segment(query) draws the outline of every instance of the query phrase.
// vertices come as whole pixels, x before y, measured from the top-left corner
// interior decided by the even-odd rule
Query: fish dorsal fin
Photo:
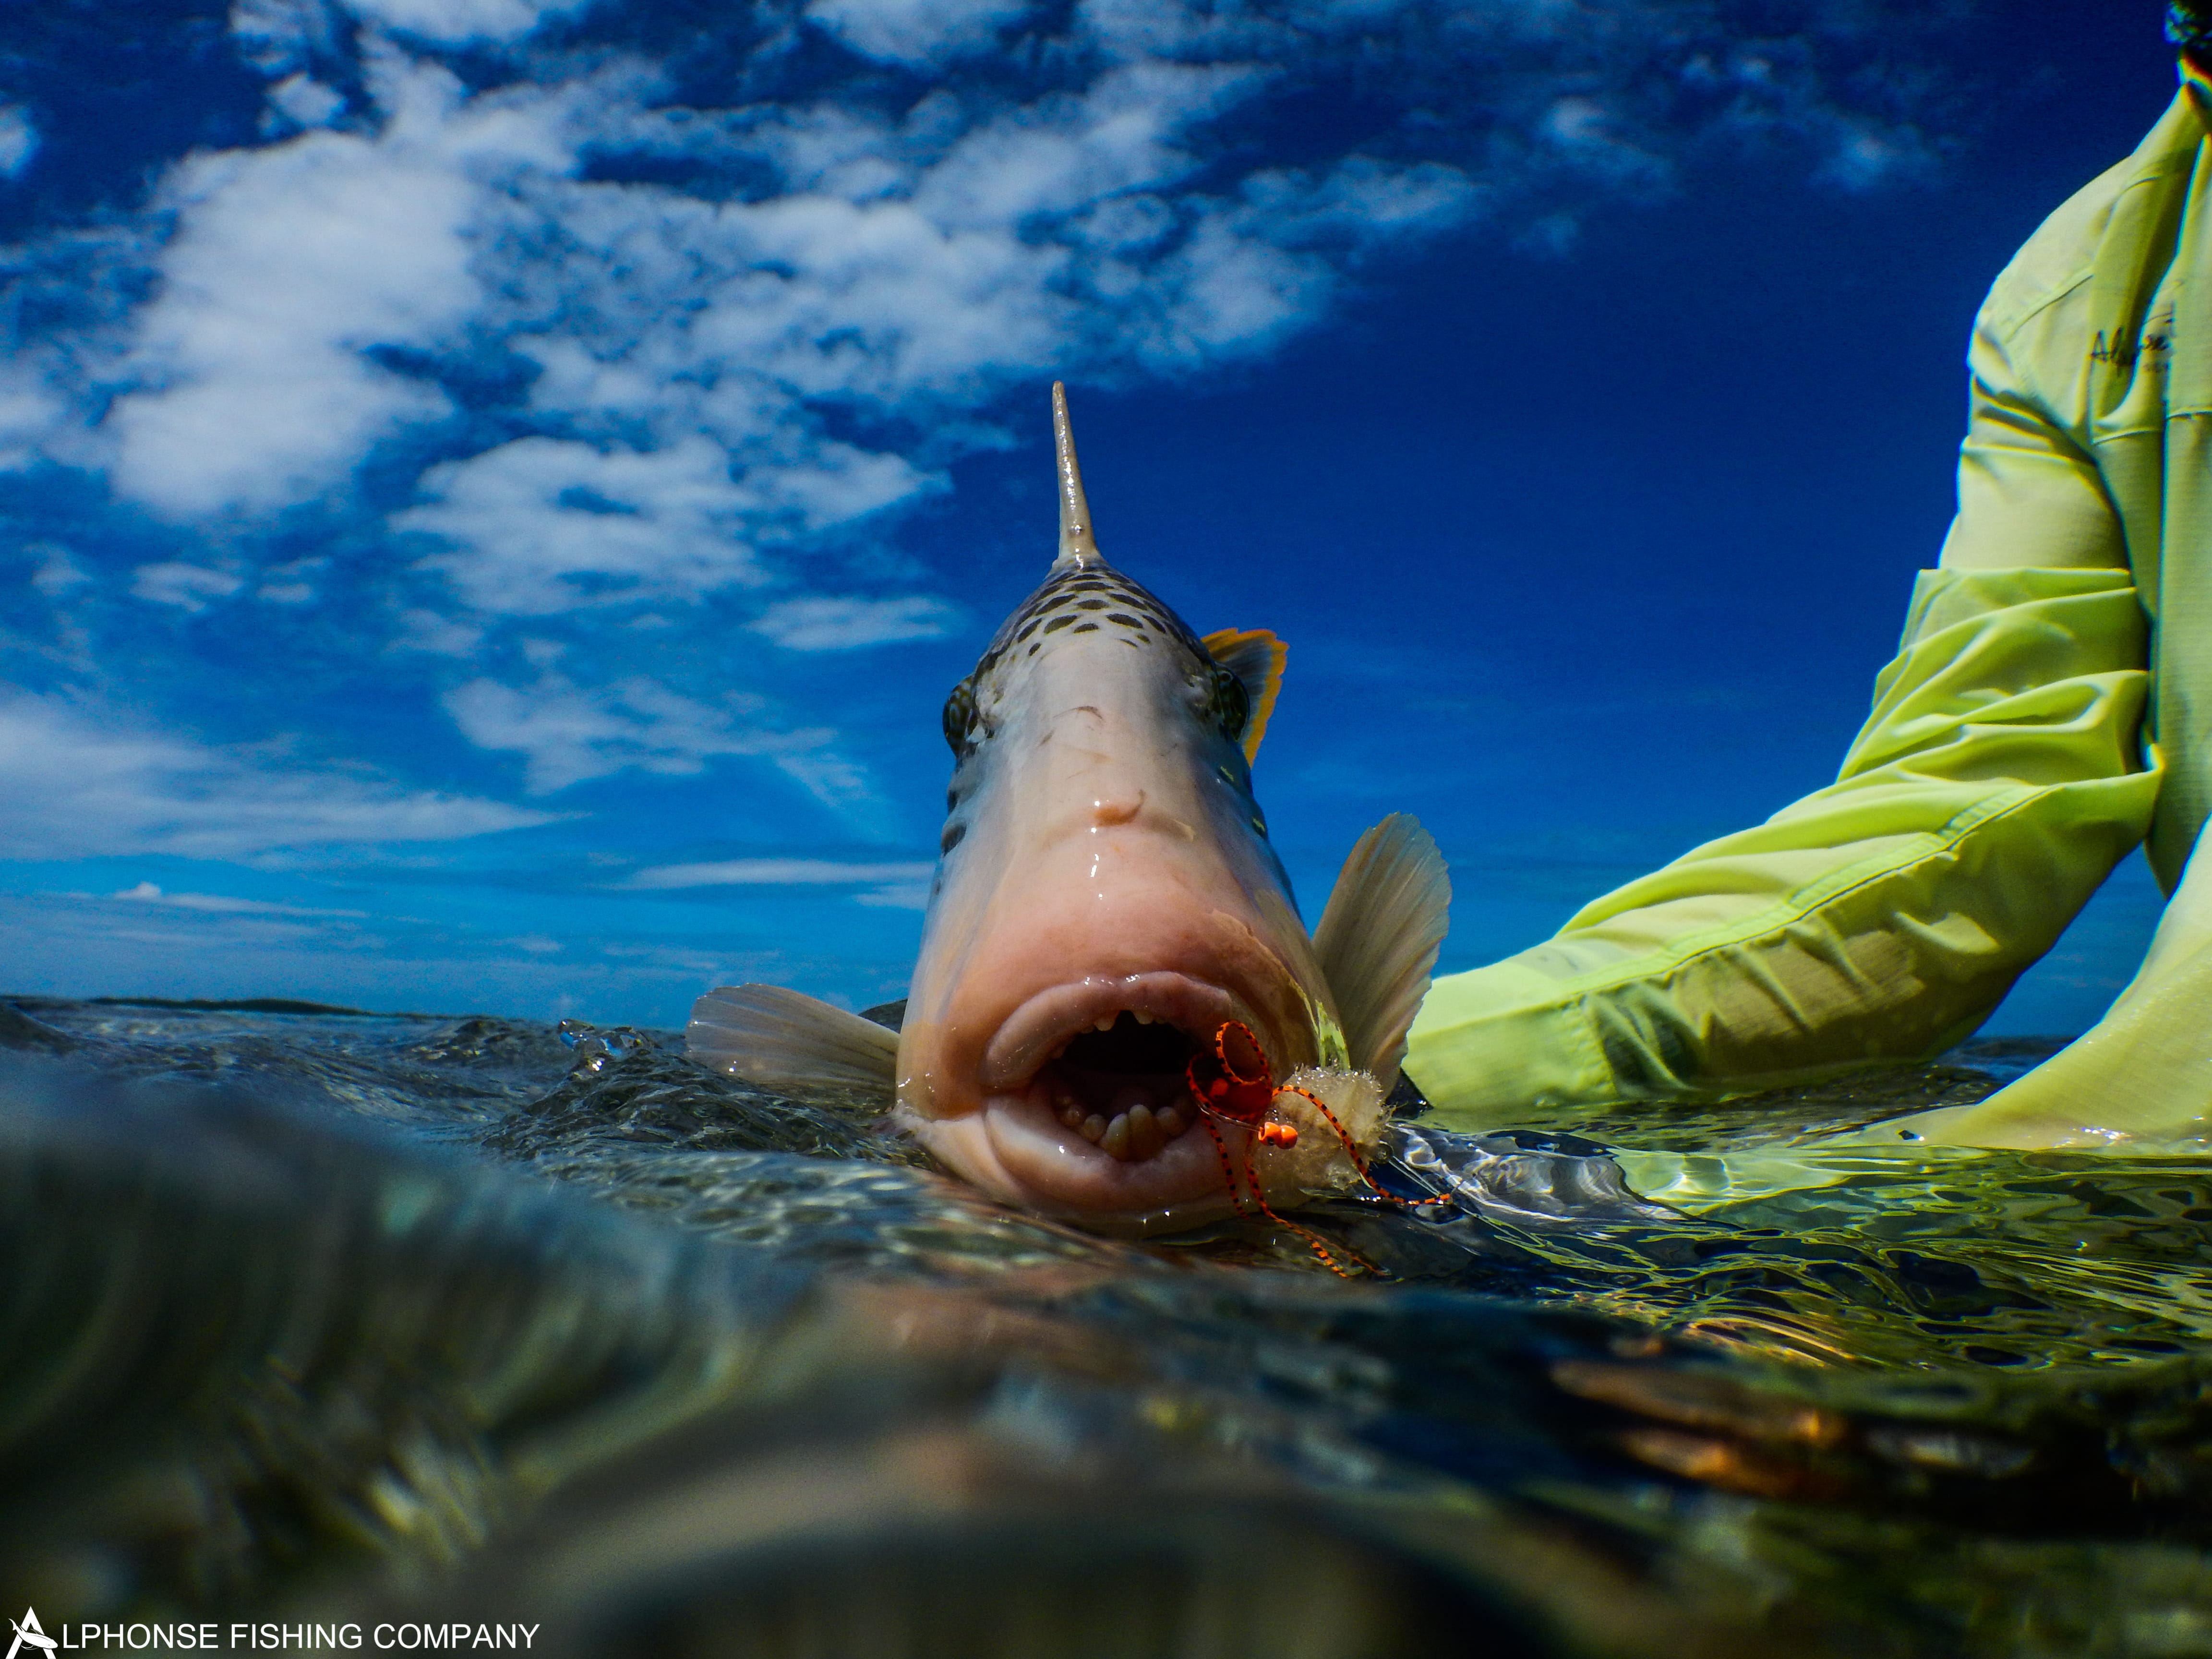
[[[1064,383],[1055,381],[1051,388],[1059,507],[1059,541],[1055,563],[1066,562],[1080,566],[1104,562],[1093,537],[1091,515],[1074,444]]]
[[[696,1001],[686,1030],[686,1054],[699,1064],[780,1091],[793,1093],[879,1096],[887,1110],[896,1089],[898,1033],[785,987],[750,984],[712,990]]]
[[[1242,740],[1248,763],[1255,759],[1279,691],[1287,656],[1287,645],[1268,630],[1221,629],[1205,637],[1202,642],[1212,659],[1236,676],[1244,686],[1251,713]]]
[[[1352,1066],[1374,1075],[1387,1092],[1395,1085],[1404,1056],[1407,1033],[1425,994],[1448,927],[1450,884],[1445,864],[1433,840],[1412,815],[1393,814],[1364,834],[1346,859],[1314,934],[1316,958],[1337,1003]]]

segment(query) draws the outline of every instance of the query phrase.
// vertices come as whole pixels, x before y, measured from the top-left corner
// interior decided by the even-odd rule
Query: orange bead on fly
[[[1376,1184],[1350,1133],[1330,1108],[1315,1093],[1296,1084],[1277,1084],[1270,1064],[1255,1034],[1241,1022],[1229,1021],[1216,1029],[1210,1050],[1194,1054],[1186,1066],[1186,1081],[1218,1154],[1233,1205],[1240,1217],[1248,1217],[1244,1188],[1262,1216],[1302,1237],[1324,1264],[1340,1276],[1350,1276],[1317,1234],[1280,1216],[1267,1204],[1253,1164],[1254,1150],[1259,1146],[1292,1147],[1300,1137],[1295,1126],[1270,1118],[1276,1100],[1285,1093],[1297,1095],[1317,1111],[1338,1137],[1359,1177],[1375,1194],[1403,1206],[1445,1200],[1400,1199]],[[1242,1187],[1217,1121],[1248,1130]],[[1381,1271],[1340,1244],[1335,1248],[1371,1273]]]

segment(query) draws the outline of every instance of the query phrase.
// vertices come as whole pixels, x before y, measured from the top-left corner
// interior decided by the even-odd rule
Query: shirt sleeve
[[[1406,1065],[1446,1126],[1480,1127],[1530,1105],[1756,1091],[1872,1061],[1923,1056],[1964,1038],[1991,1012],[2020,973],[2047,950],[2120,858],[2143,838],[2161,779],[2159,758],[2137,742],[2147,690],[2147,623],[2097,468],[2022,391],[1999,341],[1983,331],[1975,340],[1971,423],[1961,461],[1960,507],[1941,568],[1918,576],[1899,654],[1877,678],[1874,706],[1833,785],[1589,904],[1551,941],[1487,968],[1438,979],[1415,1022]]]

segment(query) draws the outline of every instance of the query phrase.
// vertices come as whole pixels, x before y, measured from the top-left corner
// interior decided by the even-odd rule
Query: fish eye
[[[953,688],[944,707],[942,717],[944,734],[956,757],[964,754],[969,746],[969,733],[974,721],[975,709],[972,678],[962,681]]]
[[[1213,713],[1222,732],[1233,743],[1241,740],[1250,719],[1250,706],[1249,695],[1241,679],[1231,672],[1217,665],[1213,675]]]

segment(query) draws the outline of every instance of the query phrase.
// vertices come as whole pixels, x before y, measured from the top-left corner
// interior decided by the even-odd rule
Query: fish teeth
[[[1109,1031],[1115,1024],[1117,1017],[1114,1012],[1101,1016],[1094,1024],[1094,1030],[1102,1032]]]
[[[1058,1112],[1060,1121],[1119,1161],[1142,1161],[1153,1158],[1182,1133],[1193,1118],[1174,1104],[1155,1106],[1141,1097],[1129,1098],[1133,1092],[1126,1090],[1109,1111],[1085,1113],[1079,1104],[1064,1101]]]
[[[1150,1012],[1140,1010],[1132,1010],[1136,1023],[1141,1025],[1148,1025],[1154,1023],[1154,1016]]]

